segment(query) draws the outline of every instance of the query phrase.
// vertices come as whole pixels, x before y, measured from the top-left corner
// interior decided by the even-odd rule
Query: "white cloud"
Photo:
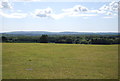
[[[113,16],[117,16],[118,13],[118,2],[116,2],[114,1],[108,4],[108,5],[104,5],[97,10],[89,10],[90,13],[97,13],[97,14],[102,14],[105,15],[105,18],[113,18]],[[109,15],[106,17],[106,15]],[[108,16],[109,16],[109,17]]]
[[[3,9],[12,9],[12,7],[11,3],[7,0],[4,0],[0,1],[0,8]]]
[[[16,13],[13,8],[11,4],[13,4],[9,2],[11,1],[7,0],[3,0],[1,1],[0,2],[0,15],[7,18],[23,18],[27,17],[28,14],[26,13],[18,13],[20,11],[16,10],[19,11]],[[4,10],[6,10],[6,8],[9,13],[5,13]],[[12,10],[12,14],[11,12]]]
[[[78,17],[83,16],[83,17],[98,16],[100,14],[102,14],[106,16],[106,15],[110,16],[114,16],[117,15],[118,5],[118,3],[116,2],[112,2],[107,5],[103,5],[103,6],[96,10],[88,9],[87,7],[80,5],[75,5],[74,7],[66,9],[62,9],[63,12],[58,14],[55,13],[52,8],[49,8],[49,7],[45,9],[35,9],[35,10],[34,12],[30,14],[31,13],[19,13],[23,11],[21,10],[16,10],[16,11],[13,9],[13,13],[6,13],[2,12],[5,10],[3,9],[7,9],[9,10],[13,8],[10,2],[8,0],[4,0],[0,2],[0,9],[1,7],[0,15],[8,18],[25,18],[29,14],[35,17],[42,18],[49,17],[55,19],[59,19],[63,18],[67,16]],[[32,1],[42,1],[40,0],[13,0],[16,1],[29,1],[27,2]]]
[[[117,12],[118,10],[118,2],[112,1],[114,2],[112,2],[107,5],[103,5],[99,10],[104,11],[113,11]]]
[[[81,5],[77,5],[72,8],[66,9],[62,9],[62,11],[72,13],[76,13],[85,12],[89,11],[87,10],[89,9]]]
[[[34,11],[35,12],[31,14],[35,17],[44,18],[46,18],[47,17],[55,19],[60,19],[64,17],[65,15],[65,13],[56,14],[54,13],[52,8],[47,8],[45,9],[37,9]]]
[[[110,3],[106,5],[104,5],[98,9],[101,11],[106,13],[102,13],[105,15],[108,15],[102,18],[115,18],[113,17],[118,15],[118,6],[119,8],[118,2],[113,1],[113,2]]]
[[[44,18],[49,17],[55,19],[59,19],[63,18],[66,14],[64,13],[56,14],[54,13],[52,8],[48,8],[44,9],[37,9],[34,11],[35,12],[31,14],[35,17]]]
[[[53,11],[51,8],[47,8],[45,9],[36,9],[34,13],[33,14],[34,16],[41,17],[49,17],[51,13],[52,15]]]
[[[112,1],[114,2],[109,3],[108,5],[104,5],[97,10],[90,10],[91,13],[94,13],[106,15],[111,15],[111,16],[115,14],[116,15],[117,15],[118,9],[118,2]]]
[[[77,17],[81,16],[85,17],[92,16],[97,16],[97,14],[95,14],[99,11],[97,10],[90,10],[86,7],[81,5],[77,5],[72,8],[64,9],[61,10],[64,11],[64,14],[65,12],[67,16],[71,16],[74,17],[74,16],[76,17],[79,16]]]
[[[11,14],[4,13],[1,9],[0,11],[0,15],[7,18],[24,18],[28,15],[25,13],[9,13]]]

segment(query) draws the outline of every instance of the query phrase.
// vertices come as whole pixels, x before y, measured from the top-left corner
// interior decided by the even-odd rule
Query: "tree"
[[[2,37],[2,42],[7,42],[7,37],[3,36]]]
[[[74,40],[75,45],[76,44],[80,44],[80,40],[79,39],[75,39],[77,40]]]
[[[40,38],[40,43],[48,43],[48,35],[42,35]]]
[[[73,43],[73,39],[71,38],[67,38],[66,41],[66,43],[71,44]]]
[[[84,39],[79,42],[82,44],[89,44],[89,41],[88,41]]]

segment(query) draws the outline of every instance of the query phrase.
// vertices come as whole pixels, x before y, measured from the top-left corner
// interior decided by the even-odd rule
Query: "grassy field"
[[[31,43],[3,43],[3,47],[2,51],[3,51],[2,55],[3,63],[3,79],[114,79],[118,78],[118,45],[90,45],[70,44],[51,44]]]

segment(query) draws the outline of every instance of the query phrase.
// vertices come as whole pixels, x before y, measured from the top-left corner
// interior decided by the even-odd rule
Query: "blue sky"
[[[32,0],[29,2],[24,0],[19,2],[15,1],[11,2],[7,0],[3,0],[5,1],[1,1],[0,6],[0,25],[2,28],[1,30],[0,28],[0,32],[7,31],[51,31],[58,32],[63,31],[67,31],[86,32],[117,32],[118,30],[118,16],[117,12],[118,5],[117,3],[112,1],[110,2],[50,2],[32,1]]]

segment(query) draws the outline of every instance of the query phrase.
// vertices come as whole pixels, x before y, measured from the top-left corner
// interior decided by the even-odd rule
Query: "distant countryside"
[[[69,35],[71,34],[63,35],[50,35],[44,34],[33,36],[32,34],[31,36],[25,35],[19,35],[3,34],[2,38],[1,36],[3,42],[2,45],[3,57],[2,55],[3,63],[3,79],[117,79],[118,77],[118,59],[117,61],[118,56],[118,52],[119,36],[117,35]]]
[[[50,32],[12,32],[8,33],[3,33],[1,37],[2,41],[2,42],[15,43],[58,43],[73,44],[120,44],[120,41],[118,33],[82,33],[78,32],[80,33],[76,32],[62,32],[58,33]]]

